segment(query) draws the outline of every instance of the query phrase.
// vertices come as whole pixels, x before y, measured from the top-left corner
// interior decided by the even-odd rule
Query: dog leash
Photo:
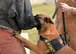
[[[62,17],[63,25],[63,31],[60,35],[60,37],[63,33],[64,35],[64,39],[63,37],[64,41],[64,43],[65,41],[67,45],[70,40],[70,37],[68,40],[67,35],[68,34],[66,30],[65,20],[65,16],[63,11],[62,13]],[[57,5],[56,0],[54,0],[55,4],[56,8],[54,13],[52,17],[52,19],[54,19],[56,14],[57,14],[59,6],[56,5],[56,3]]]
[[[56,8],[54,13],[52,17],[52,19],[54,19],[56,14],[58,10],[58,8],[56,0],[54,0],[55,6]]]
[[[67,33],[66,29],[65,20],[64,12],[62,12],[62,16],[63,26],[63,30],[64,38],[67,45],[68,42],[67,37]]]

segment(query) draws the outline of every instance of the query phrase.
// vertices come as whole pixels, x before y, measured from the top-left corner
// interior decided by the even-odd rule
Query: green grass
[[[38,5],[33,5],[32,11],[33,9],[33,14],[41,13],[45,13],[49,15],[52,15],[54,12],[54,8],[55,8],[54,4],[42,4]]]
[[[45,13],[51,16],[53,15],[55,7],[54,8],[54,4],[48,4],[50,5],[44,4],[37,5],[39,4],[35,5],[32,6],[33,14],[36,14],[41,13],[39,14],[44,13]],[[39,38],[38,33],[36,29],[37,28],[34,28],[30,30],[25,30],[22,32],[27,32],[29,35],[30,41],[34,44],[36,45],[38,40],[38,36]],[[37,54],[35,52],[31,51],[31,54]]]

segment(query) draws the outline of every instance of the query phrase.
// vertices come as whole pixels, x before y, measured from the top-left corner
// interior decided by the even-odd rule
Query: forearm
[[[73,14],[76,14],[76,8],[72,7],[71,6],[69,11]]]
[[[73,49],[68,46],[63,47],[61,50],[60,50],[56,53],[58,54],[76,54],[76,53]]]

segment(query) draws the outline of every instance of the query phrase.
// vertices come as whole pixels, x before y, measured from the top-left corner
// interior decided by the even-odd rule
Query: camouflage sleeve
[[[32,8],[29,0],[18,0],[16,3],[17,6],[16,6],[18,14],[16,15],[18,16],[17,19],[18,25],[19,25],[21,29],[30,29],[34,27],[35,23],[35,22],[32,12]]]

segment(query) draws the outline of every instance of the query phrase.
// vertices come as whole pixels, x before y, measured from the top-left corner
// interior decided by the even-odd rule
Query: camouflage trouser
[[[20,41],[19,41],[13,36],[13,32],[7,29],[0,28],[0,54],[26,54],[24,48],[21,44]]]

